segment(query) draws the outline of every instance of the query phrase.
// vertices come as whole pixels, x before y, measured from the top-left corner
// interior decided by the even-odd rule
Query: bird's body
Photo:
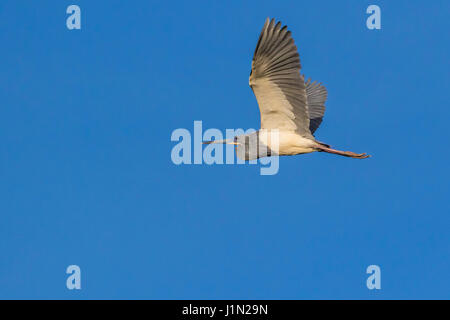
[[[258,102],[261,116],[261,129],[253,133],[236,137],[233,141],[224,140],[207,142],[208,143],[228,143],[236,145],[236,152],[238,157],[245,160],[251,160],[266,156],[279,155],[292,155],[316,152],[326,152],[354,158],[367,158],[369,155],[331,149],[329,145],[316,140],[313,134],[321,123],[324,115],[327,92],[325,87],[318,83],[304,80],[304,76],[300,74],[301,65],[297,48],[286,26],[282,27],[280,22],[276,23],[274,19],[267,19],[260,35],[254,54],[249,80],[249,84],[253,91]]]
[[[292,155],[308,153],[314,152],[316,143],[312,140],[308,138],[301,136],[297,132],[293,131],[259,131],[258,130],[259,140],[271,150],[278,150],[277,155]],[[270,138],[278,134],[278,141],[273,142],[274,139]]]

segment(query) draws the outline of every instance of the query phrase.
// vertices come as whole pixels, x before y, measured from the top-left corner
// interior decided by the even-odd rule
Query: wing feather
[[[310,130],[310,120],[307,101],[306,88],[304,78],[300,73],[301,66],[298,52],[290,31],[288,31],[286,26],[281,27],[281,22],[275,23],[274,19],[271,20],[267,19],[261,32],[254,54],[249,82],[258,102],[261,115],[261,129],[269,129],[290,130],[295,131],[304,136],[312,137]]]
[[[307,100],[310,118],[310,130],[313,135],[322,122],[324,116],[325,110],[325,104],[327,97],[327,91],[325,87],[319,83],[313,82],[309,79],[307,80],[306,85]]]

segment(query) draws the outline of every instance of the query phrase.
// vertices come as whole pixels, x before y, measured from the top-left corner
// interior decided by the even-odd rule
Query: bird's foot
[[[358,154],[353,152],[347,151],[345,152],[344,152],[346,156],[354,158],[361,159],[369,158],[371,156],[364,153]]]

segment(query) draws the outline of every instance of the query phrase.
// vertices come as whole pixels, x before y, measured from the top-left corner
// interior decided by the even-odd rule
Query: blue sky
[[[0,2],[0,60],[0,240],[0,298],[115,299],[339,299],[450,298],[450,242],[448,141],[449,93],[450,4],[447,0],[419,1],[231,1],[164,2],[90,1],[8,1]],[[320,153],[281,158],[279,174],[261,177],[258,165],[174,165],[171,161],[171,132],[177,128],[193,129],[193,120],[203,120],[203,128],[258,128],[259,120],[258,106],[248,83],[252,55],[264,20],[268,16],[278,18],[292,30],[302,60],[302,74],[324,83],[329,91],[325,120],[316,133],[318,139],[345,150],[370,153],[374,157],[363,161]],[[383,29],[374,31],[366,29],[366,7],[372,3],[381,6]],[[66,9],[71,3],[81,6],[82,30],[66,29]],[[82,290],[66,289],[66,267],[72,264],[81,266]],[[366,286],[366,268],[373,263],[381,267],[381,290],[369,291]]]

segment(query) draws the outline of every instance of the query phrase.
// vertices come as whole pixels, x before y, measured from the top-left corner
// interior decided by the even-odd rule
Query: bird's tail
[[[330,148],[330,147],[326,145],[321,143],[320,145],[316,146],[317,150],[320,152],[325,152],[339,155],[353,158],[362,159],[368,158],[371,156],[364,153],[359,154],[349,151],[342,151]]]

